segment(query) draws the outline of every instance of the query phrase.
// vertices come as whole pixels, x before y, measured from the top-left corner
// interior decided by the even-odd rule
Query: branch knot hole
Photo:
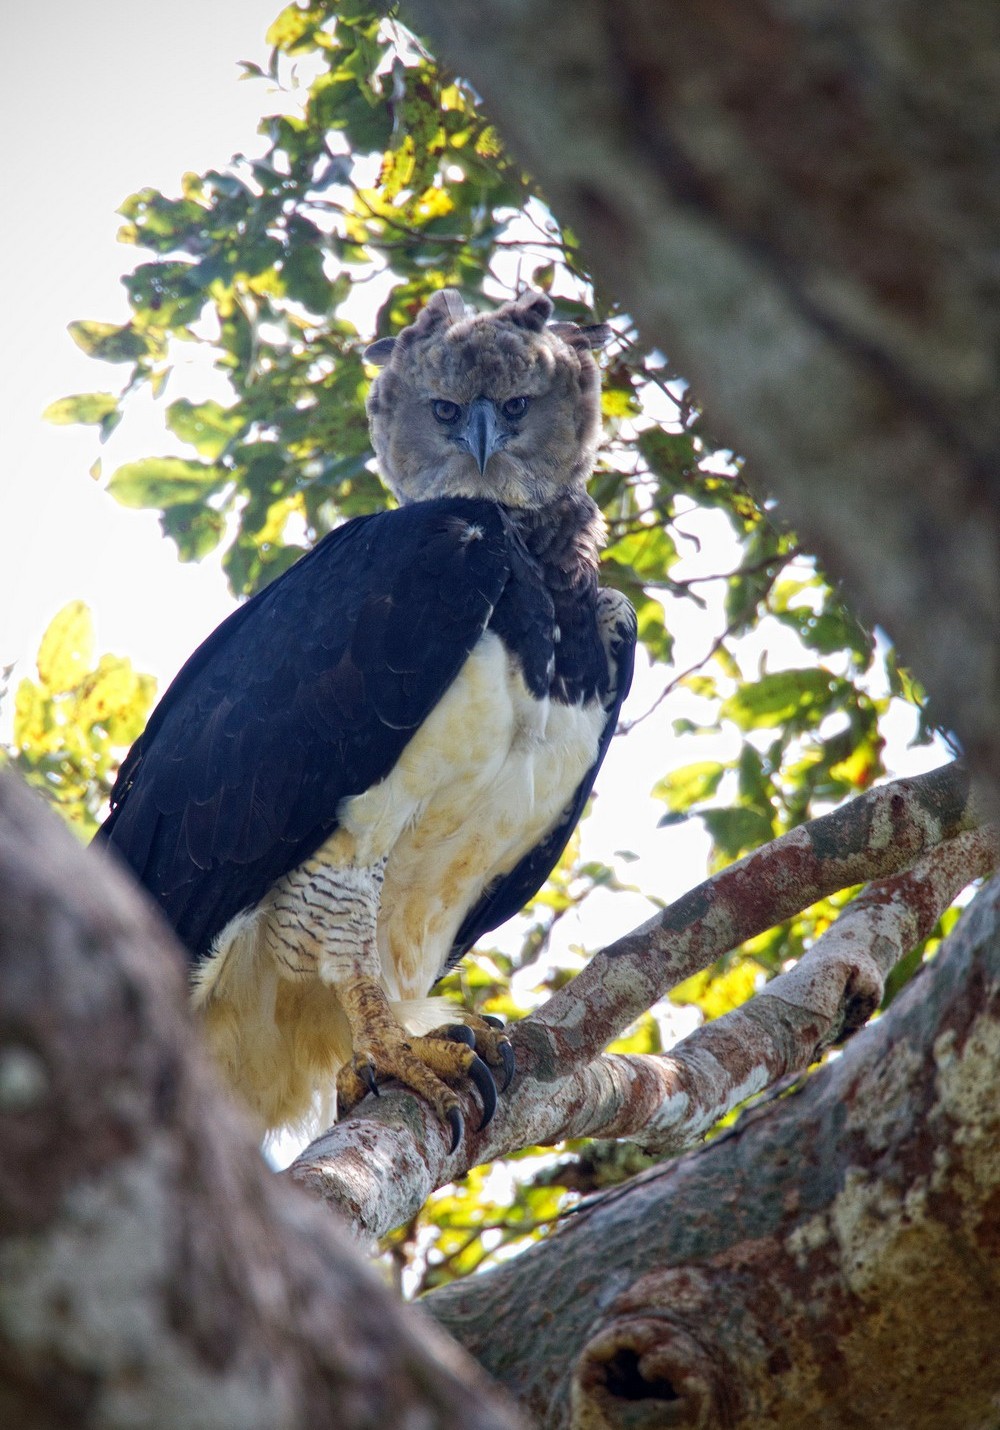
[[[850,967],[844,994],[842,1036],[855,1032],[865,1024],[880,1005],[884,994],[884,979],[880,968],[871,956],[859,954]]]
[[[632,1430],[666,1430],[720,1425],[714,1372],[704,1347],[659,1311],[639,1319],[617,1320],[599,1331],[587,1344],[576,1366],[572,1394],[573,1409],[572,1424],[582,1430],[604,1430],[625,1426]]]
[[[653,1373],[652,1378],[648,1378],[637,1352],[631,1347],[623,1347],[608,1360],[605,1369],[605,1382],[609,1396],[626,1400],[650,1400],[662,1402],[675,1402],[682,1399],[672,1382]]]

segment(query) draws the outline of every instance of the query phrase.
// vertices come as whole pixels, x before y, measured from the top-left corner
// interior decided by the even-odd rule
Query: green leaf
[[[829,706],[835,679],[824,669],[792,669],[766,675],[756,682],[742,686],[721,705],[721,715],[745,731],[761,728],[777,728],[794,721],[800,729],[803,718],[813,724]]]
[[[105,392],[93,392],[69,396],[55,401],[46,407],[42,415],[43,419],[57,425],[68,425],[76,423],[95,425],[102,424],[108,416],[117,412],[118,400],[113,394]]]
[[[637,638],[646,649],[652,659],[669,664],[673,653],[673,638],[665,626],[663,609],[660,603],[651,597],[644,601],[636,603],[637,623]]]
[[[198,561],[217,547],[226,531],[225,516],[211,507],[196,503],[180,502],[163,511],[160,519],[162,531],[176,543],[179,557],[182,561]]]
[[[331,297],[331,284],[324,271],[322,252],[315,246],[299,246],[292,249],[281,262],[281,271],[286,291],[289,297],[302,304],[312,312],[322,314],[329,309]]]
[[[738,784],[740,799],[745,805],[768,806],[773,791],[764,771],[764,763],[759,753],[752,745],[745,743],[741,750],[738,764],[739,780]]]
[[[123,465],[112,476],[107,489],[121,505],[132,508],[162,509],[189,502],[197,498],[204,500],[220,488],[227,476],[211,465],[171,457],[149,458]]]
[[[630,568],[640,580],[658,580],[662,582],[677,556],[676,547],[671,537],[663,526],[651,524],[639,531],[633,532],[614,543],[605,554],[604,560],[613,560],[621,566]]]
[[[166,412],[167,425],[180,439],[194,446],[201,455],[213,461],[220,457],[230,443],[246,427],[246,419],[242,412],[233,408],[225,408],[211,399],[196,405],[183,398],[171,403]]]
[[[324,12],[320,6],[304,9],[293,3],[285,7],[271,24],[266,32],[265,39],[267,44],[290,54],[296,53],[308,48],[317,27],[324,18]]]
[[[728,859],[733,860],[769,841],[775,836],[773,821],[757,810],[738,807],[727,809],[718,809],[700,812],[700,816],[708,829],[716,846]]]
[[[699,455],[695,450],[691,432],[670,433],[658,427],[645,429],[638,438],[639,451],[653,472],[669,490],[688,486],[697,473]]]
[[[714,795],[725,772],[725,766],[720,763],[704,761],[692,763],[672,771],[652,787],[652,796],[665,802],[672,813],[683,814],[690,810],[693,805]]]
[[[136,361],[148,352],[147,340],[132,328],[131,324],[117,325],[92,321],[79,321],[69,324],[68,331],[75,342],[88,355],[110,362],[123,362]]]

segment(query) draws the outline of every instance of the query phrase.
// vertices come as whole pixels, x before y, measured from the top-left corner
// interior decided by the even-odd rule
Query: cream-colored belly
[[[392,773],[367,792],[346,802],[340,812],[341,827],[355,838],[354,862],[365,867],[387,857],[377,930],[383,979],[392,998],[424,997],[443,968],[462,919],[491,881],[512,869],[553,827],[595,758],[606,715],[600,704],[569,706],[533,698],[497,635],[485,634],[459,676],[403,752]]]
[[[424,1032],[454,1017],[454,1010],[426,996],[445,964],[463,918],[489,884],[512,869],[555,825],[596,755],[606,715],[601,705],[567,706],[533,699],[498,636],[484,635],[458,677],[405,748],[391,773],[371,789],[342,803],[339,829],[313,857],[284,877],[258,907],[239,915],[219,934],[212,953],[197,971],[193,997],[221,1068],[268,1128],[332,1115],[335,1073],[351,1056],[351,1035],[337,992],[337,985],[363,971],[380,976],[397,1017],[412,1032]]]

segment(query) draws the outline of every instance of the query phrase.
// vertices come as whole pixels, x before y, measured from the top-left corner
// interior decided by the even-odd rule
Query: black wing
[[[191,952],[202,955],[231,917],[258,902],[276,880],[313,853],[336,827],[340,800],[367,789],[391,770],[408,741],[448,688],[483,632],[510,573],[508,542],[500,511],[492,503],[448,497],[349,521],[220,625],[186,663],[163,697],[123,764],[112,794],[112,811],[97,837],[116,848],[156,899]]]
[[[442,974],[455,965],[479,938],[518,913],[539,890],[559,860],[582,814],[615,731],[621,706],[631,686],[636,638],[635,612],[629,606],[625,617],[616,628],[611,650],[615,680],[604,702],[607,715],[595,761],[581,781],[558,823],[544,840],[533,848],[509,873],[489,887],[463,920]]]

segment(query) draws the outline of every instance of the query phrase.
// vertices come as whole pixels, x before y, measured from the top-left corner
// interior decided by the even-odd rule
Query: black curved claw
[[[491,1027],[498,1029],[504,1028],[505,1024],[503,1019],[495,1015],[483,1014],[482,1019]]]
[[[475,1036],[473,1031],[467,1024],[453,1024],[444,1028],[444,1032],[448,1039],[475,1048]]]
[[[380,1094],[375,1075],[374,1069],[370,1063],[366,1063],[359,1071],[359,1075],[371,1094],[380,1098]]]
[[[505,1039],[498,1042],[497,1046],[503,1065],[504,1079],[499,1091],[504,1093],[513,1079],[516,1067],[515,1053],[512,1044]]]
[[[483,1104],[483,1116],[478,1130],[482,1130],[491,1120],[497,1107],[497,1090],[495,1081],[487,1064],[477,1055],[473,1060],[468,1070],[468,1075],[478,1090]]]
[[[448,1109],[447,1121],[452,1133],[452,1140],[449,1149],[449,1155],[453,1154],[457,1149],[462,1139],[464,1128],[464,1123],[461,1111],[456,1105]]]

